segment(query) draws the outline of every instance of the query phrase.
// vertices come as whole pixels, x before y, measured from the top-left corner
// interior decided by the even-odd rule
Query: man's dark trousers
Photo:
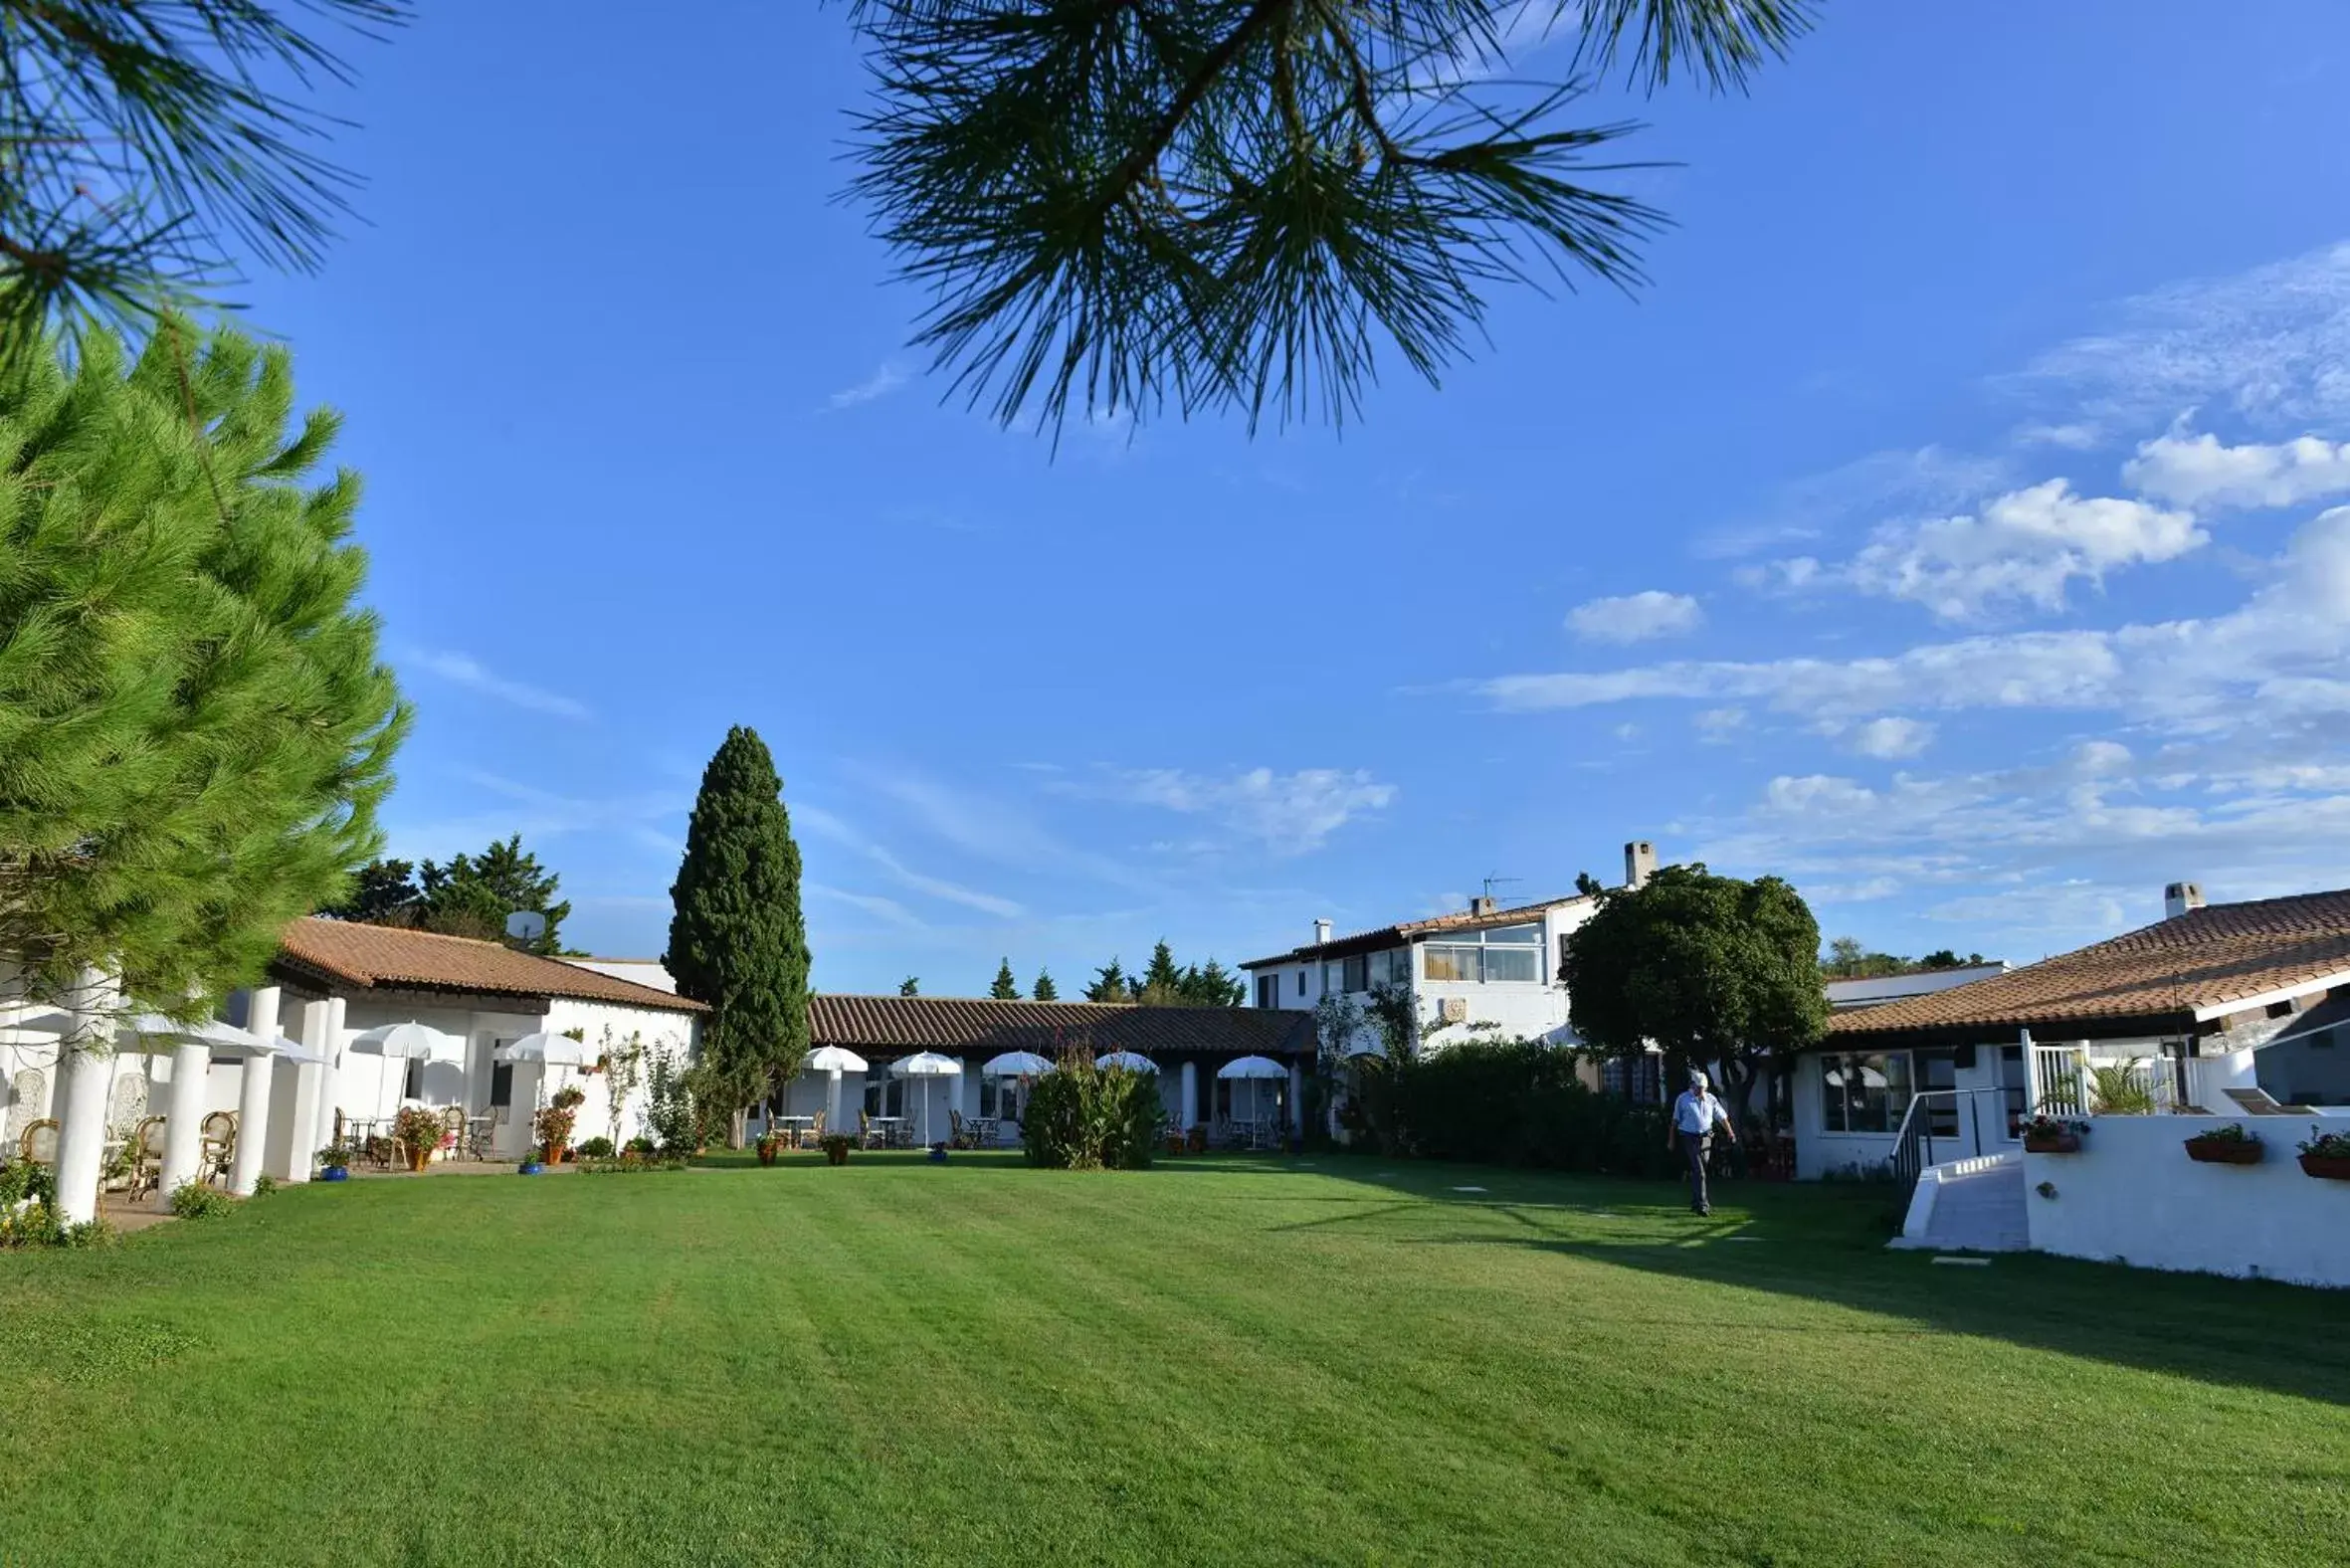
[[[1711,1141],[1710,1136],[1693,1136],[1682,1132],[1680,1138],[1688,1163],[1692,1210],[1701,1216],[1709,1214],[1710,1208],[1707,1180],[1707,1159]]]

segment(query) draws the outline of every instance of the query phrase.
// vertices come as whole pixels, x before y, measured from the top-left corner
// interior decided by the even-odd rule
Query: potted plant
[[[556,1101],[537,1113],[533,1123],[536,1139],[543,1149],[546,1164],[560,1163],[572,1130],[576,1114],[576,1100],[569,1104],[560,1103],[563,1095],[557,1094]]]
[[[2049,1154],[2070,1154],[2080,1152],[2082,1138],[2091,1129],[2087,1122],[2056,1118],[2044,1113],[2036,1115],[2018,1130],[2026,1152]]]
[[[318,1151],[317,1157],[321,1180],[331,1182],[347,1181],[350,1177],[350,1168],[354,1157],[353,1152],[340,1142]]]
[[[1207,1152],[1208,1131],[1205,1126],[1196,1125],[1187,1130],[1186,1139],[1189,1152],[1199,1154]]]
[[[544,1164],[533,1152],[524,1155],[517,1167],[517,1174],[528,1176],[542,1174],[546,1168]]]
[[[424,1171],[434,1153],[440,1148],[447,1129],[441,1112],[424,1106],[403,1106],[395,1115],[392,1135],[394,1144],[403,1154],[412,1173]]]
[[[785,1141],[780,1134],[771,1130],[762,1133],[755,1143],[756,1153],[761,1167],[773,1167]]]
[[[2259,1163],[2264,1155],[2264,1146],[2258,1134],[2248,1131],[2242,1123],[2238,1122],[2204,1132],[2184,1141],[2190,1158],[2199,1162],[2244,1165]]]
[[[847,1133],[830,1133],[823,1138],[820,1145],[830,1166],[846,1165],[855,1140]]]
[[[2311,1138],[2298,1144],[2298,1161],[2305,1174],[2314,1178],[2350,1181],[2350,1132],[2330,1131],[2313,1124]]]
[[[934,1142],[928,1146],[928,1159],[930,1163],[945,1163],[948,1157],[948,1144],[944,1142]]]

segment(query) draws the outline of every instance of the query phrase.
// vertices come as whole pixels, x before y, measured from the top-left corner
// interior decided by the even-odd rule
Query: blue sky
[[[804,853],[818,987],[977,992],[1003,956],[1073,984],[1111,954],[1249,957],[1301,940],[1315,915],[1361,926],[1457,904],[1492,874],[1525,898],[1617,874],[1627,837],[1742,875],[1780,872],[1811,896],[1825,931],[1907,952],[1948,945],[2026,959],[2158,916],[2161,882],[2189,876],[2220,899],[2350,883],[2350,163],[2338,116],[2350,15],[2338,2],[1844,5],[1746,99],[1664,94],[1632,149],[1678,165],[1629,177],[1676,221],[1649,250],[1647,291],[1497,298],[1489,348],[1432,391],[1393,367],[1358,426],[1260,434],[1217,420],[1089,428],[1051,448],[962,411],[904,340],[919,302],[837,195],[861,68],[841,9],[706,3],[666,31],[621,6],[438,4],[391,48],[368,50],[341,155],[369,176],[365,216],[315,279],[255,279],[250,316],[294,341],[304,396],[342,409],[388,647],[419,715],[387,821],[399,854],[442,857],[515,830],[564,876],[572,939],[601,952],[655,953],[697,773],[730,722],[755,725],[775,751]]]

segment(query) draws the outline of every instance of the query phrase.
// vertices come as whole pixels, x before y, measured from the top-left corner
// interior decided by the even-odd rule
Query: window
[[[1890,1133],[1897,1130],[1911,1098],[1912,1063],[1907,1051],[1882,1054],[1831,1054],[1822,1058],[1824,1129],[1830,1132]]]
[[[982,1078],[980,1088],[980,1115],[990,1117],[1016,1120],[1020,1117],[1021,1085],[1017,1078]]]
[[[1306,971],[1302,968],[1296,973],[1296,994],[1301,997],[1306,993]]]
[[[1541,981],[1542,927],[1538,922],[1462,933],[1424,946],[1424,973],[1427,979],[1486,983],[1537,983]]]
[[[905,1080],[892,1077],[883,1078],[872,1073],[866,1077],[864,1088],[864,1108],[868,1115],[882,1116],[900,1116],[904,1114]]]
[[[493,1110],[510,1107],[512,1098],[512,1081],[513,1068],[510,1063],[497,1063],[492,1065],[489,1101],[489,1107]]]
[[[423,1096],[423,1077],[424,1059],[411,1057],[406,1064],[402,1094],[404,1099],[421,1100]]]
[[[1946,1049],[1916,1053],[1915,1065],[1919,1090],[1953,1090],[1956,1086],[1957,1054]],[[1929,1102],[1926,1112],[1928,1133],[1934,1138],[1955,1138],[1959,1135],[1960,1109],[1955,1094],[1943,1094]]]
[[[1273,1009],[1278,1007],[1279,1000],[1278,973],[1258,976],[1256,982],[1257,1006],[1262,1009]]]
[[[1348,992],[1368,991],[1369,987],[1369,955],[1356,955],[1342,960],[1341,988]]]
[[[1369,981],[1371,986],[1409,986],[1411,979],[1412,953],[1410,948],[1399,948],[1369,955]]]

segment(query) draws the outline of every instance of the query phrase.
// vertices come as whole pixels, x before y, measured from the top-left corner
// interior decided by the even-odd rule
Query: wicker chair
[[[860,1147],[871,1148],[876,1146],[874,1141],[876,1134],[867,1111],[861,1108],[858,1113],[859,1132],[858,1141]]]
[[[237,1117],[233,1111],[217,1110],[206,1115],[201,1123],[199,1158],[196,1180],[207,1184],[227,1177],[231,1167],[237,1131]]]
[[[826,1112],[820,1108],[812,1117],[805,1146],[810,1147],[820,1146],[826,1132]]]
[[[955,1149],[967,1149],[972,1146],[966,1133],[965,1124],[959,1108],[949,1107],[950,1136],[949,1141],[951,1147]]]
[[[131,1160],[129,1193],[133,1202],[161,1186],[164,1141],[167,1118],[161,1115],[149,1115],[138,1123],[130,1142]]]
[[[55,1118],[42,1118],[32,1122],[26,1127],[19,1140],[19,1155],[25,1161],[36,1164],[53,1166],[57,1163],[60,1134],[60,1122]]]
[[[444,1143],[451,1159],[462,1157],[465,1150],[468,1128],[468,1121],[465,1109],[461,1104],[452,1104],[443,1111]]]

